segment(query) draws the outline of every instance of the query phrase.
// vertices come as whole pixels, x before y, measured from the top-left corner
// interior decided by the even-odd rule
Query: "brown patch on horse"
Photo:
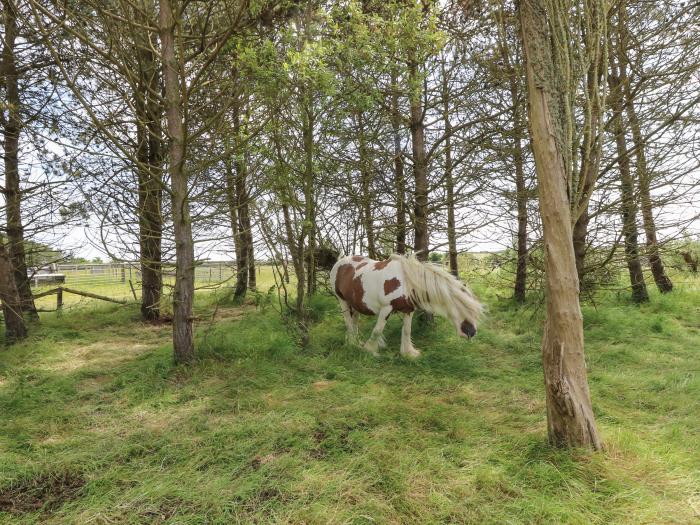
[[[360,262],[365,260],[367,258],[363,256],[359,256],[355,255],[357,256],[352,256],[352,261],[356,262]]]
[[[406,296],[402,295],[392,300],[391,299],[390,303],[394,312],[410,313],[414,311],[414,307],[410,300]]]
[[[384,291],[385,295],[389,295],[390,294],[401,286],[401,282],[398,278],[394,277],[394,278],[387,280],[384,281]]]
[[[389,264],[390,260],[387,260],[383,261],[375,262],[373,269],[376,271],[384,269],[388,264]]]
[[[368,264],[367,262],[362,262],[361,264],[357,265],[356,270],[359,270]]]
[[[364,293],[364,289],[361,277],[356,275],[352,282],[352,299],[350,302],[353,309],[363,314],[368,315],[374,315],[375,313],[367,307],[363,300]]]
[[[360,313],[367,315],[374,315],[375,313],[367,307],[367,305],[363,302],[364,290],[363,284],[360,276],[356,276],[355,269],[352,264],[344,264],[339,267],[336,275],[335,288],[336,295],[341,299],[347,302],[351,309]]]
[[[352,295],[352,282],[354,278],[355,270],[351,264],[343,264],[338,269],[335,282],[335,291],[337,296],[344,300],[349,300]]]

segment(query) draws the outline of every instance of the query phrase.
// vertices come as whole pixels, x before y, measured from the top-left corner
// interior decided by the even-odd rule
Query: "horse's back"
[[[338,260],[331,272],[331,277],[335,294],[344,301],[354,310],[367,315],[377,314],[382,308],[393,304],[392,301],[404,295],[403,282],[404,281],[400,262],[393,259],[382,261],[376,261],[367,257],[355,255],[344,257]]]

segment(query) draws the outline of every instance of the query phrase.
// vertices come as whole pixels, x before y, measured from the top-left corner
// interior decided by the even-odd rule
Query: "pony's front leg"
[[[403,356],[410,359],[414,359],[420,357],[420,351],[415,348],[411,340],[411,333],[413,312],[404,315],[402,331],[402,335],[400,353]]]
[[[383,307],[378,313],[378,318],[374,328],[369,338],[365,343],[364,348],[375,356],[378,356],[378,349],[386,346],[383,336],[383,331],[388,318],[392,311],[392,306]]]
[[[346,334],[347,342],[351,345],[359,345],[359,329],[358,320],[355,314],[352,313],[348,303],[343,300],[339,299],[339,301],[346,325],[347,331],[347,336]]]

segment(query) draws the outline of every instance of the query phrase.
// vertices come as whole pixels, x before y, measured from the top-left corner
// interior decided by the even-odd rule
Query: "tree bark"
[[[392,68],[391,75],[391,116],[394,162],[393,160],[396,212],[396,253],[401,254],[406,254],[406,233],[405,184],[404,165],[402,153],[400,130],[401,130],[401,116],[399,106],[398,88],[397,84],[398,82],[396,70]]]
[[[514,284],[514,299],[520,303],[525,302],[527,279],[527,208],[528,197],[525,176],[523,142],[525,131],[521,77],[521,70],[517,67],[521,61],[521,55],[517,51],[513,61],[507,33],[505,7],[503,2],[499,7],[500,39],[501,56],[508,73],[509,89],[511,100],[511,113],[513,122],[512,139],[512,155],[515,174],[517,224],[516,247],[516,274]]]
[[[367,240],[367,255],[372,259],[377,259],[372,208],[372,197],[370,187],[372,178],[371,161],[368,157],[363,111],[357,111],[357,118],[359,149],[359,163],[361,194],[361,203],[362,217]]]
[[[304,101],[302,125],[303,143],[305,158],[303,181],[304,197],[304,221],[302,225],[301,245],[308,239],[308,248],[305,254],[307,262],[307,291],[309,295],[314,295],[316,288],[316,261],[315,257],[316,243],[316,224],[314,180],[314,123],[313,104],[308,93]]]
[[[610,105],[612,112],[611,128],[615,138],[617,153],[617,160],[620,176],[622,230],[624,241],[626,263],[629,273],[633,300],[638,303],[647,302],[649,298],[639,255],[638,243],[637,210],[633,181],[630,170],[630,160],[626,142],[624,125],[622,115],[623,109],[620,76],[612,54],[610,54],[610,63],[609,80],[610,88]],[[619,70],[623,69],[625,65],[619,64]]]
[[[175,29],[176,25],[171,0],[159,0],[160,9],[159,20],[165,96],[167,128],[170,141],[169,148],[169,172],[171,180],[171,194],[176,256],[176,272],[173,296],[173,336],[174,358],[177,363],[187,363],[193,361],[195,356],[193,329],[194,265],[194,250],[188,191],[188,178],[185,170],[186,144],[186,132],[183,120],[181,84],[179,64],[176,56]]]
[[[20,110],[21,103],[18,82],[18,73],[14,55],[17,32],[17,8],[13,0],[3,0],[4,34],[1,67],[2,76],[5,86],[7,117],[4,121],[4,174],[5,182],[3,190],[6,206],[6,229],[8,240],[8,254],[11,265],[12,273],[20,299],[21,310],[33,318],[38,318],[29,282],[26,262],[24,232],[21,212],[22,194],[20,186],[19,161],[19,141],[22,125]]]
[[[239,283],[239,274],[238,272],[242,265],[241,260],[241,244],[238,211],[239,206],[236,191],[236,177],[235,170],[229,159],[225,159],[225,180],[227,205],[229,209],[229,217],[234,245],[234,250],[236,265],[236,280],[234,284],[234,296],[239,297],[238,285]]]
[[[442,69],[442,99],[443,105],[442,112],[443,122],[445,129],[445,183],[446,197],[447,219],[448,255],[450,271],[456,278],[459,274],[458,265],[457,239],[455,213],[454,183],[453,172],[452,146],[451,142],[452,128],[449,116],[449,88],[447,80],[445,68],[443,62]]]
[[[560,149],[568,144],[563,140],[562,123],[554,120],[563,116],[552,93],[555,71],[550,38],[550,17],[562,16],[558,7],[548,13],[540,0],[521,0],[519,8],[522,36],[527,64],[527,83],[530,132],[539,186],[540,209],[544,233],[546,285],[546,318],[542,343],[543,363],[547,402],[548,430],[550,442],[559,446],[578,446],[601,449],[602,443],[597,431],[590,398],[585,365],[582,315],[579,304],[578,281],[574,254],[565,162]]]
[[[249,279],[249,258],[252,241],[251,237],[247,187],[247,165],[245,153],[243,149],[243,143],[241,125],[241,112],[239,95],[233,95],[237,98],[232,105],[235,175],[234,180],[235,202],[235,209],[231,208],[231,217],[237,219],[237,231],[238,237],[236,258],[237,262],[237,275],[234,293],[234,297],[240,300],[246,295]]]
[[[636,172],[640,196],[642,217],[646,240],[646,251],[655,283],[661,293],[666,293],[672,291],[673,283],[666,273],[660,254],[653,211],[653,203],[650,191],[650,175],[647,168],[645,147],[645,143],[634,105],[634,99],[626,71],[628,57],[627,40],[628,42],[626,7],[625,1],[621,1],[617,6],[618,14],[618,39],[620,67],[620,78],[623,101],[632,135],[636,160]]]
[[[575,224],[572,233],[579,284],[583,288],[586,270],[585,258],[588,247],[587,239],[588,227],[590,221],[589,202],[598,178],[600,159],[602,155],[602,119],[605,106],[604,92],[601,88],[607,63],[605,59],[606,31],[604,19],[606,15],[604,5],[593,2],[583,6],[581,23],[589,26],[581,29],[584,50],[578,51],[586,54],[585,58],[581,59],[582,65],[587,63],[585,93],[583,107],[583,124],[581,128],[582,142],[580,149],[581,160],[579,174],[575,184],[569,183],[569,198]],[[566,125],[570,134],[574,124],[575,118],[572,105],[568,115],[569,121]],[[568,156],[573,159],[575,146]],[[571,99],[577,97],[576,93],[570,93]],[[569,171],[574,169],[571,161]]]
[[[0,299],[2,306],[5,328],[5,344],[11,344],[25,338],[27,334],[26,326],[22,315],[21,306],[21,302],[14,277],[12,268],[5,245],[1,244],[2,240],[0,240]]]
[[[513,158],[515,170],[516,193],[517,207],[517,244],[516,255],[517,259],[516,268],[516,276],[514,286],[514,297],[517,302],[525,302],[526,297],[527,275],[527,201],[528,199],[525,181],[525,177],[523,148],[521,138],[523,130],[521,126],[523,120],[519,120],[520,124],[514,128],[514,149]],[[522,119],[522,114],[516,117]],[[520,114],[519,108],[517,113]]]
[[[410,128],[412,143],[413,171],[415,188],[414,201],[414,249],[418,260],[427,261],[429,256],[428,206],[427,153],[426,155],[424,117],[422,103],[422,82],[419,77],[418,66],[413,57],[410,58],[408,68],[409,78]]]
[[[161,90],[159,68],[155,55],[147,39],[139,45],[137,51],[139,58],[139,88],[135,96],[135,103],[137,122],[137,165],[139,209],[138,211],[141,278],[142,284],[141,313],[142,319],[149,321],[157,320],[160,316],[160,302],[162,291],[162,168],[163,156],[161,123],[162,109],[158,94]]]

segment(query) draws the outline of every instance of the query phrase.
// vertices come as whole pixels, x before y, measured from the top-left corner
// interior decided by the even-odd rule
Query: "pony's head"
[[[466,285],[462,284],[458,290],[454,291],[453,296],[455,304],[450,310],[450,317],[457,330],[458,335],[469,339],[477,334],[477,324],[483,311],[483,307]]]
[[[446,318],[452,322],[456,329],[458,335],[469,339],[476,335],[478,322],[483,312],[483,306],[476,298],[470,289],[458,279],[440,267],[429,263],[422,263],[413,257],[403,257],[395,255],[391,258],[402,261],[405,277],[407,278],[411,299],[418,307]]]

